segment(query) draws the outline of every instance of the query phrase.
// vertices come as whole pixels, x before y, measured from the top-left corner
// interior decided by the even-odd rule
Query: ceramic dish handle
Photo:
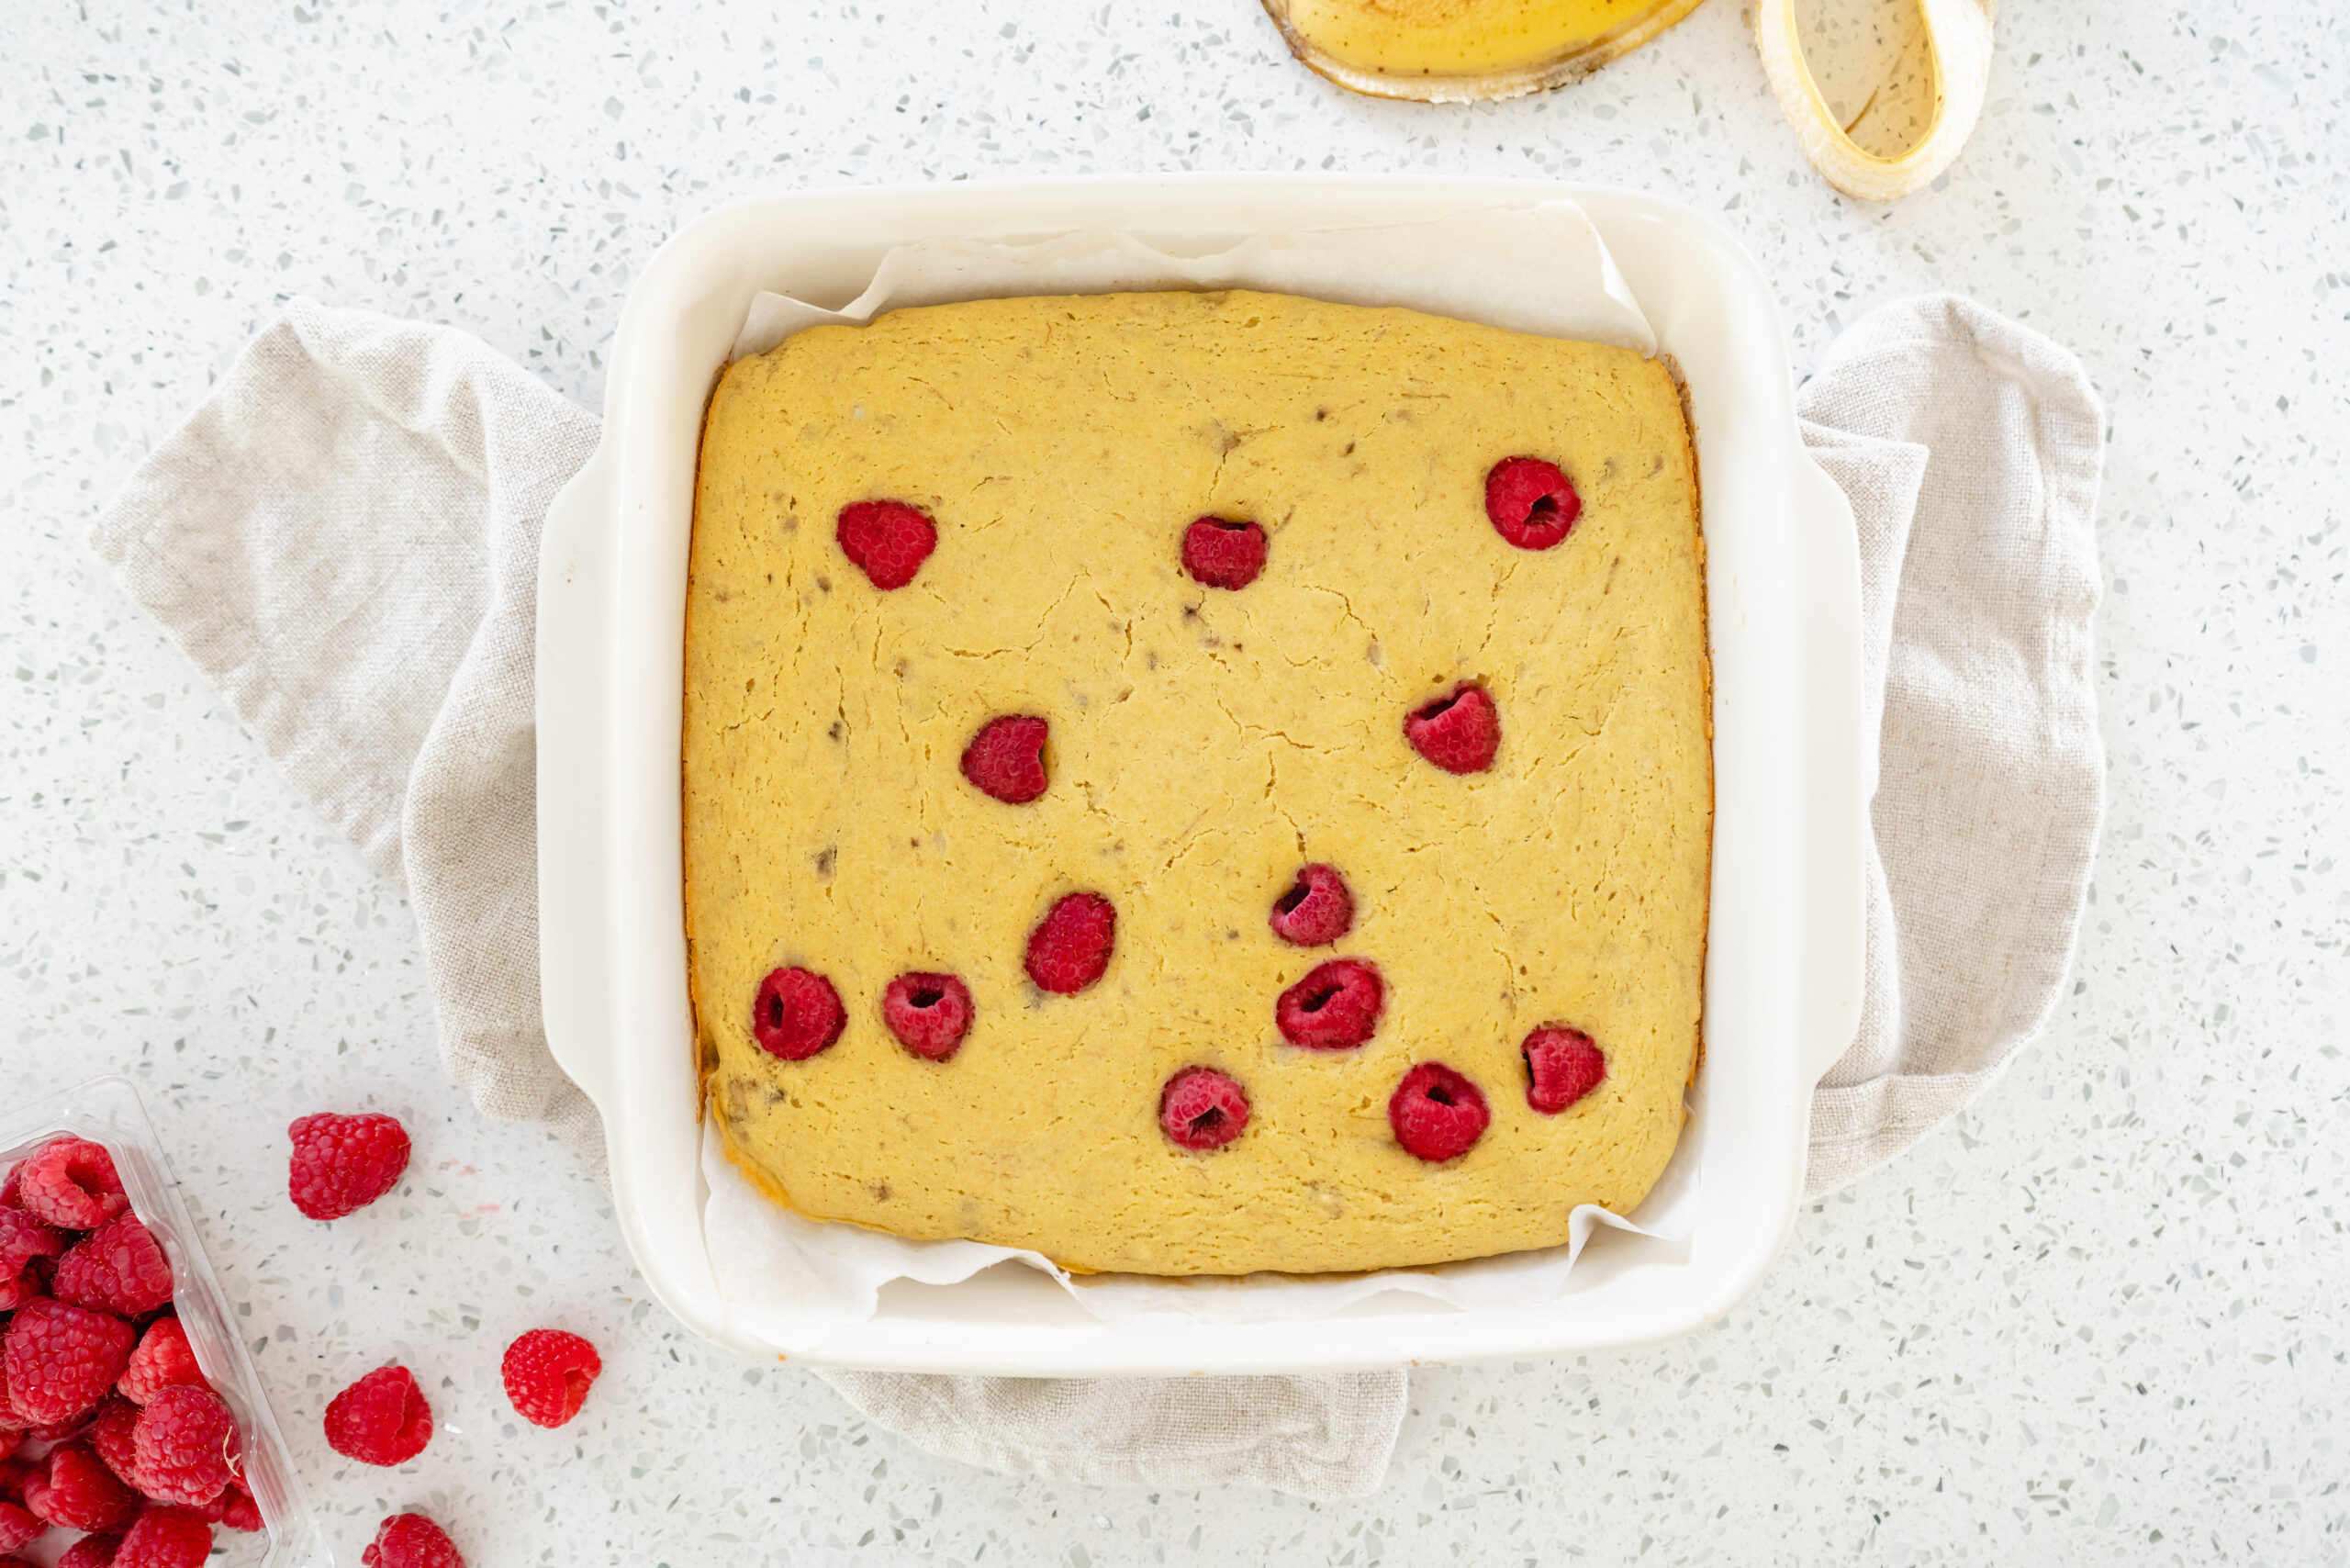
[[[543,1022],[555,1060],[609,1118],[612,1079],[612,1025],[605,897],[607,883],[605,671],[609,604],[607,562],[612,497],[608,443],[564,487],[548,511],[542,542],[536,625],[536,703],[539,939]]]
[[[1864,733],[1858,543],[1853,511],[1841,488],[1807,457],[1798,464],[1796,498],[1807,593],[1804,630],[1802,686],[1813,733],[1810,756],[1818,772],[1804,791],[1811,819],[1804,824],[1808,877],[1801,917],[1809,943],[1799,1006],[1805,1070],[1814,1082],[1850,1047],[1858,1028],[1864,980],[1871,745]]]
[[[1837,191],[1862,200],[1892,201],[1918,190],[1941,174],[1956,159],[1975,125],[1987,91],[1996,0],[1918,0],[1934,77],[1933,110],[1924,136],[1913,146],[1891,159],[1873,153],[1855,143],[1823,97],[1804,55],[1795,0],[1758,0],[1754,12],[1757,45],[1772,88],[1811,162]]]

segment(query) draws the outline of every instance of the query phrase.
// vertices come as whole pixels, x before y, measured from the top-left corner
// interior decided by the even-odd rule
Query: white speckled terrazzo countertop
[[[1581,87],[1501,107],[1435,110],[1346,98],[1290,62],[1252,0],[1083,8],[1027,4],[155,4],[11,5],[0,28],[0,1099],[19,1100],[114,1069],[146,1094],[343,1562],[391,1507],[420,1505],[449,1523],[474,1565],[558,1564],[1773,1562],[2341,1563],[2350,1560],[2350,1032],[2343,954],[2350,934],[2350,532],[2339,449],[2350,415],[2350,17],[2288,0],[2221,9],[2058,2],[2008,6],[1984,125],[1940,186],[1888,211],[1840,201],[1800,162],[1729,0]],[[1422,1372],[1387,1484],[1365,1502],[1333,1506],[1258,1493],[1101,1491],[1007,1480],[944,1463],[862,1424],[811,1375],[707,1350],[645,1298],[599,1193],[545,1134],[482,1121],[442,1078],[410,913],[306,808],[80,543],[94,511],[289,293],[464,325],[588,404],[632,273],[678,223],[719,203],[782,187],[1046,174],[1292,168],[1558,176],[1651,188],[1721,216],[1774,278],[1801,367],[1874,302],[1935,286],[1967,291],[2072,344],[2110,407],[2099,662],[2111,811],[2071,995],[2043,1039],[1956,1126],[1803,1218],[1783,1262],[1731,1319],[1685,1341],[1619,1357]],[[284,1201],[284,1124],[326,1105],[399,1113],[418,1147],[399,1195],[327,1229]],[[417,1369],[441,1417],[427,1454],[396,1473],[341,1463],[318,1428],[330,1393],[393,1355]],[[559,1434],[522,1428],[497,1393],[496,1358],[515,1331],[547,1321],[588,1331],[608,1364],[584,1417]]]

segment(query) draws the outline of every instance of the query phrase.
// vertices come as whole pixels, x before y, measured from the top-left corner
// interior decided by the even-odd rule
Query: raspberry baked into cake
[[[1475,1257],[1563,1242],[1575,1205],[1635,1206],[1674,1149],[1698,1045],[1711,828],[1708,672],[1695,475],[1681,399],[1666,369],[1635,353],[1385,309],[1235,291],[1018,298],[897,310],[865,327],[817,327],[728,367],[710,403],[702,441],[688,592],[683,764],[685,883],[691,985],[707,1103],[733,1159],[776,1199],[812,1217],[1033,1249],[1073,1268],[1169,1274],[1348,1271]]]

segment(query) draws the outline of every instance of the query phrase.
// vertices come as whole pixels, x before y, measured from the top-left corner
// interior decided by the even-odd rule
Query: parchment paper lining
[[[834,311],[773,291],[755,297],[733,357],[764,352],[811,325],[865,322],[888,308],[968,299],[1179,288],[1248,287],[1358,305],[1401,307],[1524,331],[1657,352],[1654,334],[1597,233],[1577,205],[1558,201],[1408,225],[1237,236],[1084,231],[1020,244],[934,239],[889,251],[862,296]],[[1035,1252],[965,1241],[915,1241],[841,1223],[809,1219],[771,1202],[728,1162],[714,1126],[704,1126],[702,1226],[720,1289],[739,1332],[785,1350],[807,1350],[832,1330],[872,1317],[882,1285],[898,1279],[948,1285],[1004,1261],[1025,1263],[1057,1281],[1090,1315],[1111,1322],[1167,1315],[1214,1324],[1314,1319],[1388,1291],[1419,1294],[1461,1309],[1533,1305],[1558,1298],[1588,1243],[1639,1249],[1668,1261],[1684,1249],[1698,1209],[1700,1081],[1678,1148],[1656,1186],[1628,1219],[1590,1204],[1573,1209],[1564,1246],[1427,1268],[1345,1275],[1171,1278],[1114,1274],[1072,1276]]]

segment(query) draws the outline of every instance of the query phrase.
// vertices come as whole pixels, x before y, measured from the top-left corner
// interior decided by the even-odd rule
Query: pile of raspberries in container
[[[6,1311],[0,1361],[0,1553],[14,1553],[53,1527],[85,1533],[58,1558],[62,1568],[179,1568],[203,1562],[216,1524],[241,1530],[261,1530],[263,1518],[244,1482],[236,1419],[203,1375],[173,1306],[173,1279],[164,1251],[130,1207],[110,1154],[97,1142],[60,1137],[21,1159],[0,1186],[0,1308]]]
[[[244,1475],[237,1417],[205,1376],[173,1308],[174,1277],[162,1246],[133,1212],[109,1150],[93,1140],[61,1136],[34,1149],[0,1181],[0,1568],[30,1568],[17,1553],[52,1528],[81,1533],[56,1559],[57,1568],[200,1568],[211,1551],[214,1527],[259,1532],[265,1522]],[[408,1167],[409,1138],[391,1116],[315,1114],[293,1123],[288,1196],[312,1220],[338,1219],[391,1192]],[[431,1440],[432,1414],[408,1369],[392,1364],[367,1373],[330,1401],[323,1420],[328,1445],[346,1458],[387,1467],[413,1460]],[[500,1371],[516,1412],[541,1427],[560,1427],[576,1415],[601,1364],[589,1341],[561,1330],[532,1329],[509,1346]],[[451,1539],[427,1516],[408,1512],[386,1518],[362,1557],[366,1568],[464,1568]]]

